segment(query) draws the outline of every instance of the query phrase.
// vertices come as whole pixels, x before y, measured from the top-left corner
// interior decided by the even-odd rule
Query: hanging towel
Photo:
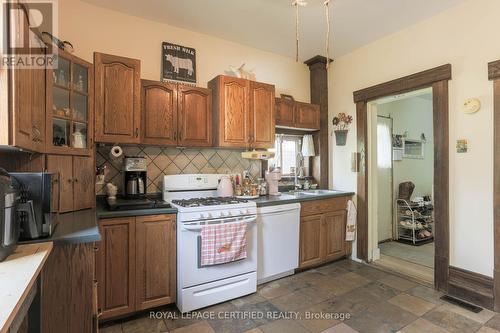
[[[247,243],[246,238],[246,232],[247,222],[237,222],[233,223],[206,225],[202,226],[201,235],[201,253],[200,266],[206,266],[226,263],[246,258],[247,254],[246,247]]]
[[[356,208],[352,200],[349,200],[347,204],[347,212],[348,210],[347,217],[346,237],[346,241],[353,241],[355,240],[356,232],[356,227],[357,213]]]

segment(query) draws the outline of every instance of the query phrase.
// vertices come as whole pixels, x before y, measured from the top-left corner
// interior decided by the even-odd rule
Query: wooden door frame
[[[449,112],[448,99],[448,82],[451,78],[451,64],[446,64],[438,67],[353,92],[353,96],[356,107],[357,147],[359,159],[359,168],[357,176],[357,255],[359,259],[368,261],[368,170],[368,139],[367,135],[368,121],[367,106],[369,102],[384,97],[407,92],[419,89],[431,87],[433,92],[434,161],[434,185],[435,221],[440,221],[435,224],[435,258],[434,281],[436,289],[446,291],[448,283],[449,251],[449,127],[448,116]]]
[[[494,171],[493,190],[493,206],[494,228],[494,265],[493,288],[493,303],[495,312],[500,310],[500,170],[500,89],[500,60],[488,63],[488,78],[493,81],[493,90],[494,108],[493,112],[494,134],[493,142],[494,146],[494,163],[493,167]]]

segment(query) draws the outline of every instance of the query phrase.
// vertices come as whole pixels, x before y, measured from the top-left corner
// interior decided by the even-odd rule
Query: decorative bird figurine
[[[296,5],[303,7],[307,6],[307,1],[301,0],[294,0],[296,1],[292,1],[291,5],[294,6],[298,6]]]

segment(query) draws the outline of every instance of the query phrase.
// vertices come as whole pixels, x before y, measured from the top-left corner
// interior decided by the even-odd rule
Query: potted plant
[[[339,113],[338,115],[333,118],[332,123],[333,124],[336,141],[336,145],[339,146],[345,146],[346,144],[347,134],[349,129],[349,125],[351,124],[353,120],[352,116],[348,115],[344,113]]]

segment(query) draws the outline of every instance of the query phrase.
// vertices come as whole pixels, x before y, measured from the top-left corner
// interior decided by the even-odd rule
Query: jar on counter
[[[251,186],[251,190],[250,195],[253,196],[257,196],[259,195],[258,186],[257,184],[252,184]]]
[[[258,191],[260,196],[266,196],[267,194],[267,185],[266,181],[263,178],[259,178],[258,180],[259,182],[258,187]]]
[[[243,194],[241,185],[236,185],[235,188],[235,196],[242,196]]]

